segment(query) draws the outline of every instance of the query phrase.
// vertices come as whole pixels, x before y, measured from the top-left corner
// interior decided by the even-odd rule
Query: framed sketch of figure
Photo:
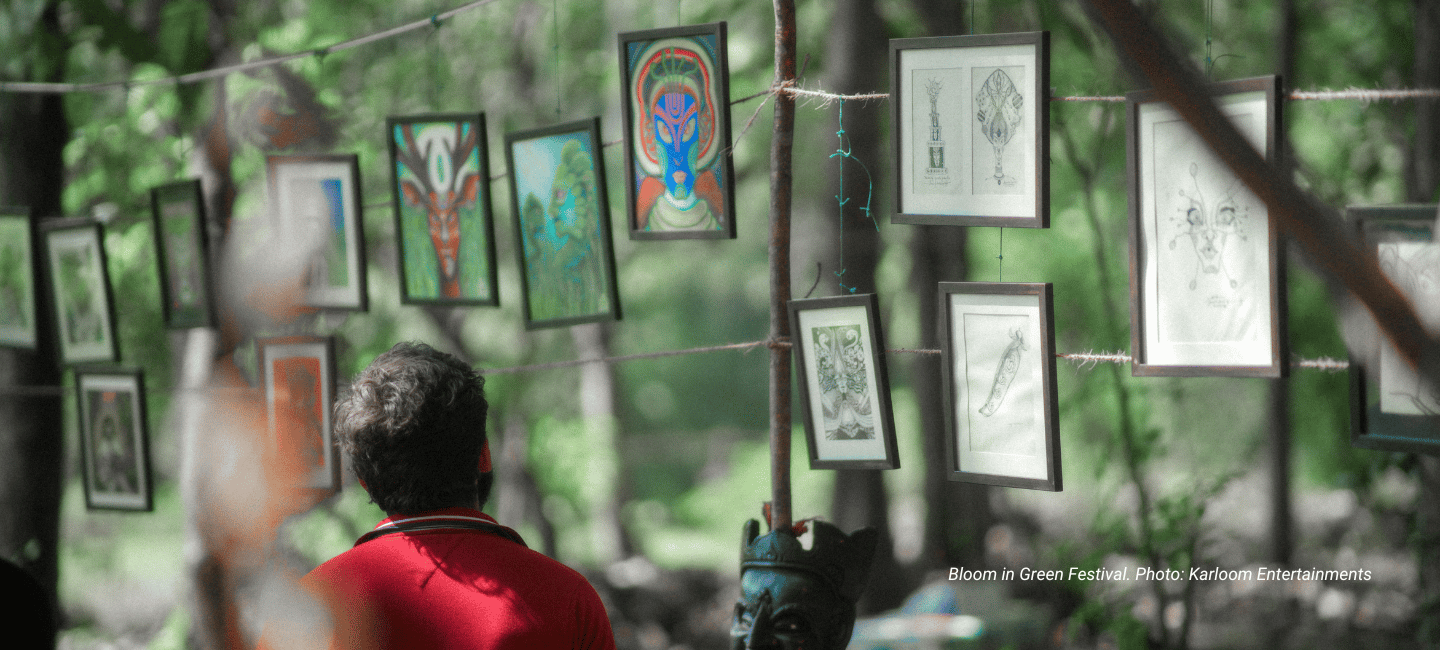
[[[114,302],[108,279],[108,270],[101,224],[89,219],[73,218],[42,221],[49,276],[59,335],[59,355],[61,363],[66,365],[85,362],[119,361],[119,353],[116,335]]]
[[[890,40],[891,112],[896,165],[894,223],[914,224],[1046,228],[1049,222],[1049,32],[1021,33],[900,39]]]
[[[143,374],[139,369],[77,367],[74,374],[78,407],[82,470],[87,509],[151,510],[153,489],[149,453]]]
[[[298,337],[261,338],[255,341],[271,436],[271,448],[284,466],[295,468],[300,478],[300,487],[324,491],[340,490],[341,462],[333,432],[332,414],[335,397],[335,362],[333,337]]]
[[[730,129],[726,22],[623,33],[618,36],[623,92],[623,100],[627,215],[632,239],[732,238],[736,236]]]
[[[883,339],[875,294],[858,294],[789,301],[789,309],[795,365],[801,383],[799,407],[806,433],[811,469],[898,469],[899,465]]]
[[[946,444],[951,480],[1051,491],[1062,490],[1051,284],[947,282],[939,284],[939,301],[943,323],[942,358],[946,405]]]
[[[1132,350],[1134,375],[1278,377],[1287,374],[1283,252],[1277,231],[1270,227],[1266,206],[1240,182],[1175,110],[1148,91],[1127,94],[1127,141],[1130,223]],[[1213,84],[1210,96],[1257,150],[1272,162],[1279,158],[1280,106],[1276,76]]]
[[[1380,450],[1440,454],[1440,390],[1402,359],[1394,347],[1377,329],[1375,336],[1361,338],[1366,346],[1351,357],[1349,373],[1351,381],[1351,439],[1354,446]],[[1434,229],[1440,208],[1432,204],[1359,207],[1347,208],[1347,218],[1356,225],[1366,246],[1376,254],[1383,272],[1409,301],[1421,323],[1432,333],[1440,331],[1440,242],[1436,242]]]
[[[215,325],[211,277],[209,270],[209,244],[206,229],[204,206],[200,180],[194,179],[155,187],[151,190],[152,206],[152,222],[160,273],[161,296],[165,325],[171,328],[209,327]]]

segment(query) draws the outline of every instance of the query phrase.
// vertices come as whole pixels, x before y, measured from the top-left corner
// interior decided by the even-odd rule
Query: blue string
[[[838,278],[842,278],[847,269],[844,263],[844,207],[850,200],[845,197],[844,186],[844,159],[848,158],[859,164],[866,173],[869,185],[866,204],[860,209],[875,227],[878,233],[878,224],[874,219],[871,210],[871,201],[873,197],[873,178],[864,163],[852,155],[853,145],[850,145],[849,149],[839,148],[828,157],[841,156],[841,167],[839,193],[835,196],[840,212],[840,270],[834,273]],[[836,133],[842,147],[849,144],[843,125],[843,111],[845,100],[841,97],[838,117],[839,129]],[[849,293],[855,293],[858,287],[846,286],[842,281],[838,281],[839,286]]]

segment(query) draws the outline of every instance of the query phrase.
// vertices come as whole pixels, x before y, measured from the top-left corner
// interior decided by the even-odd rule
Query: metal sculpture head
[[[661,177],[666,189],[666,195],[675,205],[686,206],[695,202],[696,170],[707,167],[717,154],[717,108],[710,77],[713,65],[708,54],[695,44],[677,39],[666,39],[653,44],[641,55],[631,87],[635,102],[643,109],[636,114],[637,164],[648,174]]]
[[[455,123],[453,127],[437,125],[422,129],[418,138],[413,124],[396,125],[395,130],[397,163],[408,168],[419,185],[407,178],[400,182],[400,189],[408,205],[425,209],[432,243],[435,251],[441,292],[444,297],[460,297],[459,270],[460,223],[459,211],[477,202],[480,190],[480,173],[466,166],[476,151],[477,135],[474,129],[463,123]]]
[[[849,641],[855,618],[855,604],[862,591],[878,539],[878,532],[868,527],[848,536],[829,523],[813,521],[813,544],[806,550],[792,530],[775,530],[760,537],[758,522],[750,519],[743,528],[741,562],[741,598],[736,604],[731,633],[733,650],[772,648],[786,650],[842,650]]]

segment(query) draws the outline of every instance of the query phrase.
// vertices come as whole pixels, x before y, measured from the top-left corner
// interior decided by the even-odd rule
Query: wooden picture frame
[[[895,160],[895,201],[892,222],[902,224],[1049,228],[1049,31],[1021,33],[894,39],[889,42],[891,126]]]
[[[945,394],[946,442],[950,480],[1057,492],[1063,489],[1055,366],[1052,284],[1033,283],[940,282],[938,292],[941,317],[943,378]]]
[[[87,217],[41,221],[57,328],[59,361],[63,365],[92,362],[114,362],[120,360],[116,333],[114,300],[108,277],[108,270],[102,226]]]
[[[1127,177],[1129,186],[1130,292],[1132,331],[1132,373],[1137,376],[1191,376],[1280,377],[1288,374],[1284,253],[1278,230],[1270,226],[1266,206],[1221,162],[1179,114],[1149,91],[1127,93]],[[1271,164],[1280,159],[1282,124],[1278,77],[1270,76],[1213,84],[1209,91],[1219,106]]]
[[[876,294],[855,294],[836,297],[795,300],[788,302],[792,347],[799,386],[800,419],[805,426],[811,469],[899,469],[899,462],[884,343]]]
[[[0,206],[0,346],[33,350],[38,346],[37,304],[35,262],[38,257],[29,208]]]
[[[332,417],[336,394],[334,337],[294,336],[256,339],[256,348],[259,372],[267,409],[271,449],[282,466],[297,468],[301,477],[300,487],[328,492],[339,491],[341,483],[341,458],[335,437]]]
[[[1364,342],[1368,346],[1351,355],[1349,372],[1351,392],[1351,446],[1388,451],[1440,454],[1440,397],[1433,385],[1402,360],[1393,346],[1377,329],[1375,335]],[[1409,300],[1421,322],[1433,331],[1440,323],[1440,288],[1431,281],[1433,271],[1440,272],[1440,242],[1435,241],[1435,227],[1440,205],[1406,205],[1354,207],[1347,208],[1347,219],[1354,223],[1365,245],[1375,252],[1386,275]]]
[[[506,134],[505,145],[513,215],[521,273],[525,328],[535,329],[621,319],[607,198],[599,117],[595,117],[556,125]]]
[[[151,189],[152,225],[157,256],[164,323],[167,328],[214,327],[217,322],[215,314],[212,277],[210,270],[210,251],[201,181],[197,178],[158,186]]]
[[[402,303],[447,306],[499,306],[499,288],[488,157],[488,140],[484,113],[454,113],[389,117],[386,122],[386,138],[390,155],[394,213],[399,250],[399,272]]]
[[[704,24],[618,34],[625,150],[626,211],[631,240],[694,238],[717,239],[736,238],[726,27],[726,22]]]
[[[306,305],[317,308],[365,311],[368,304],[363,222],[358,156],[354,154],[267,156],[267,175],[272,211],[276,219],[276,232],[280,241],[305,247],[309,255],[306,277]]]
[[[153,508],[153,487],[143,372],[138,369],[83,367],[74,370],[84,492],[87,510],[107,509],[151,512]]]

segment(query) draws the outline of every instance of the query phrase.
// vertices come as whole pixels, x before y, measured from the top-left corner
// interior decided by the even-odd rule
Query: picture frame
[[[270,448],[282,466],[295,468],[301,478],[299,487],[328,492],[339,491],[341,483],[341,458],[335,437],[332,417],[335,400],[335,349],[333,337],[289,336],[256,339],[256,350],[261,383],[263,387],[270,433]]]
[[[896,189],[893,224],[1049,228],[1049,126],[1050,72],[1049,31],[898,39],[889,40],[891,127],[896,164],[893,177]]]
[[[87,218],[42,220],[49,281],[57,328],[59,361],[63,365],[93,362],[114,362],[120,360],[116,333],[114,300],[108,277],[108,263],[104,245],[103,230],[99,223]]]
[[[1364,339],[1366,347],[1352,352],[1349,370],[1351,397],[1350,433],[1352,446],[1387,451],[1440,454],[1440,397],[1433,385],[1401,359],[1395,348],[1377,329],[1375,335]],[[1440,205],[1407,204],[1403,205],[1348,207],[1346,213],[1347,220],[1354,224],[1365,246],[1377,255],[1382,270],[1408,300],[1422,323],[1433,332],[1440,326],[1440,289],[1427,280],[1431,270],[1440,271],[1440,242],[1435,241],[1435,227]]]
[[[629,32],[618,34],[624,130],[627,220],[631,240],[691,239],[732,239],[736,238],[726,22],[715,23]]]
[[[30,211],[26,207],[0,206],[0,346],[33,350],[38,346],[37,304],[35,263],[36,257],[36,245]]]
[[[276,233],[280,241],[297,242],[308,251],[309,259],[305,281],[306,291],[305,304],[316,308],[365,311],[368,304],[363,222],[358,156],[354,154],[330,154],[326,155],[267,155],[267,177]]]
[[[144,378],[141,369],[79,366],[74,372],[83,483],[87,510],[112,510],[149,511],[153,510],[153,477],[151,468]]]
[[[621,315],[611,234],[598,116],[545,127],[509,133],[504,136],[516,240],[521,272],[525,326],[529,330],[619,319]]]
[[[217,321],[215,314],[212,277],[210,270],[210,249],[201,181],[197,178],[156,186],[151,190],[152,226],[158,261],[163,318],[167,328],[177,329],[215,326]]]
[[[389,117],[386,122],[386,139],[390,154],[394,212],[399,249],[399,270],[402,304],[453,306],[499,306],[498,265],[492,207],[485,113],[449,113]]]
[[[941,282],[937,288],[941,315],[943,384],[945,393],[946,449],[950,480],[1057,492],[1063,489],[1055,365],[1052,284],[1044,283]]]
[[[799,384],[799,411],[805,428],[811,469],[896,469],[900,468],[883,336],[876,294],[853,294],[834,297],[794,300],[788,302],[792,347]]]
[[[1126,94],[1132,373],[1136,376],[1185,376],[1280,377],[1288,375],[1284,251],[1278,230],[1270,226],[1266,206],[1247,189],[1176,112],[1149,90]],[[1269,162],[1280,160],[1282,126],[1278,76],[1269,76],[1212,84],[1209,89],[1212,98]]]

